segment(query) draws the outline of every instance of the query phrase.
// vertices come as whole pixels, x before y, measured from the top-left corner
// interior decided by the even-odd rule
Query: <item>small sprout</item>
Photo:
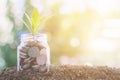
[[[30,26],[28,26],[28,24],[23,20],[22,20],[25,25],[29,31],[29,32],[33,34],[33,35],[37,33],[41,26],[46,23],[46,21],[50,18],[48,17],[46,18],[45,16],[41,15],[39,15],[39,13],[37,9],[35,8],[32,12],[31,18],[26,12],[25,15],[27,19],[30,24]]]

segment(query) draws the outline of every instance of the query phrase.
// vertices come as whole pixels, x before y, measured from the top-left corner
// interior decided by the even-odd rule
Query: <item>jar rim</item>
[[[38,33],[34,35],[33,35],[30,33],[24,33],[26,34],[22,34],[21,37],[30,36],[41,36],[41,37],[45,36],[46,37],[47,36],[46,33]]]
[[[39,37],[40,38],[41,37],[45,39],[47,38],[47,37],[46,33],[38,33],[34,35],[33,35],[30,33],[26,33],[21,35],[21,40],[23,40],[29,38],[35,38]]]

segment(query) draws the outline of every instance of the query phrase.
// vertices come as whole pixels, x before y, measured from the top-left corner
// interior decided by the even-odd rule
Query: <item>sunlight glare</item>
[[[107,52],[114,51],[115,50],[117,46],[116,45],[113,41],[111,41],[104,39],[95,39],[97,40],[92,40],[90,43],[90,47],[92,50],[101,51],[109,51]]]
[[[120,9],[120,4],[119,6],[120,1],[118,0],[86,0],[88,1],[88,5],[93,9],[97,10],[100,14],[104,16],[108,14],[109,12],[114,11],[119,11]]]
[[[106,29],[102,31],[102,35],[105,37],[118,38],[120,38],[120,29]]]
[[[63,14],[69,14],[75,12],[73,11],[77,12],[75,11],[82,13],[86,10],[86,6],[84,1],[82,0],[70,0],[72,1],[67,0],[63,0],[63,4],[61,8],[60,9],[60,13]]]
[[[78,47],[80,44],[80,42],[78,38],[72,38],[70,41],[70,45],[74,47]]]
[[[105,20],[104,21],[105,27],[114,28],[119,28],[120,30],[120,19],[107,19]]]

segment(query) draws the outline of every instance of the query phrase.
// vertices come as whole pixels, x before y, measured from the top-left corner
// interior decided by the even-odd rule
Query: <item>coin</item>
[[[40,48],[38,49],[42,49],[46,47],[45,46],[39,43],[36,45]]]
[[[33,65],[32,68],[37,69],[41,66],[38,65]]]
[[[20,55],[25,56],[27,56],[27,54],[22,52],[20,52]]]
[[[30,62],[28,61],[32,58],[28,57],[30,58],[26,58],[23,63],[25,63]]]
[[[36,57],[40,55],[40,53],[39,48],[34,46],[35,47],[30,47],[28,50],[28,55],[31,57]]]
[[[34,60],[33,65],[37,65],[36,58],[35,61]]]
[[[22,69],[28,69],[30,66],[29,62],[28,64],[24,64],[22,67],[24,68]]]
[[[22,55],[20,55],[20,58],[28,58],[26,56]]]
[[[47,55],[46,54],[42,54],[36,58],[36,61],[38,65],[42,65],[46,64],[47,60]]]
[[[40,72],[44,73],[47,72],[47,66],[45,65],[41,65],[40,68]]]
[[[43,54],[47,54],[46,49],[44,48],[40,50],[40,55]]]
[[[31,47],[35,46],[39,43],[36,41],[29,41],[26,46]]]
[[[27,53],[28,49],[28,47],[22,47],[20,50],[20,52]]]
[[[28,61],[29,63],[34,61],[36,59],[32,58]]]
[[[39,67],[41,66],[37,65],[33,65],[32,68],[33,70],[38,71],[39,71]]]

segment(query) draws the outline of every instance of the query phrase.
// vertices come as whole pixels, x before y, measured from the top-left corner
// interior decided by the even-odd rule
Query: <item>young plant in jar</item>
[[[23,22],[27,28],[29,32],[30,33],[24,34],[22,34],[21,37],[21,42],[17,49],[17,69],[18,71],[22,70],[31,69],[42,72],[46,72],[49,71],[50,61],[50,50],[47,42],[47,38],[46,34],[42,33],[39,33],[38,31],[48,19],[49,18],[47,18],[44,16],[39,15],[39,13],[37,9],[34,9],[31,16],[32,17],[28,16],[25,12],[25,15],[30,24],[30,26],[28,26],[28,25],[24,20]]]

